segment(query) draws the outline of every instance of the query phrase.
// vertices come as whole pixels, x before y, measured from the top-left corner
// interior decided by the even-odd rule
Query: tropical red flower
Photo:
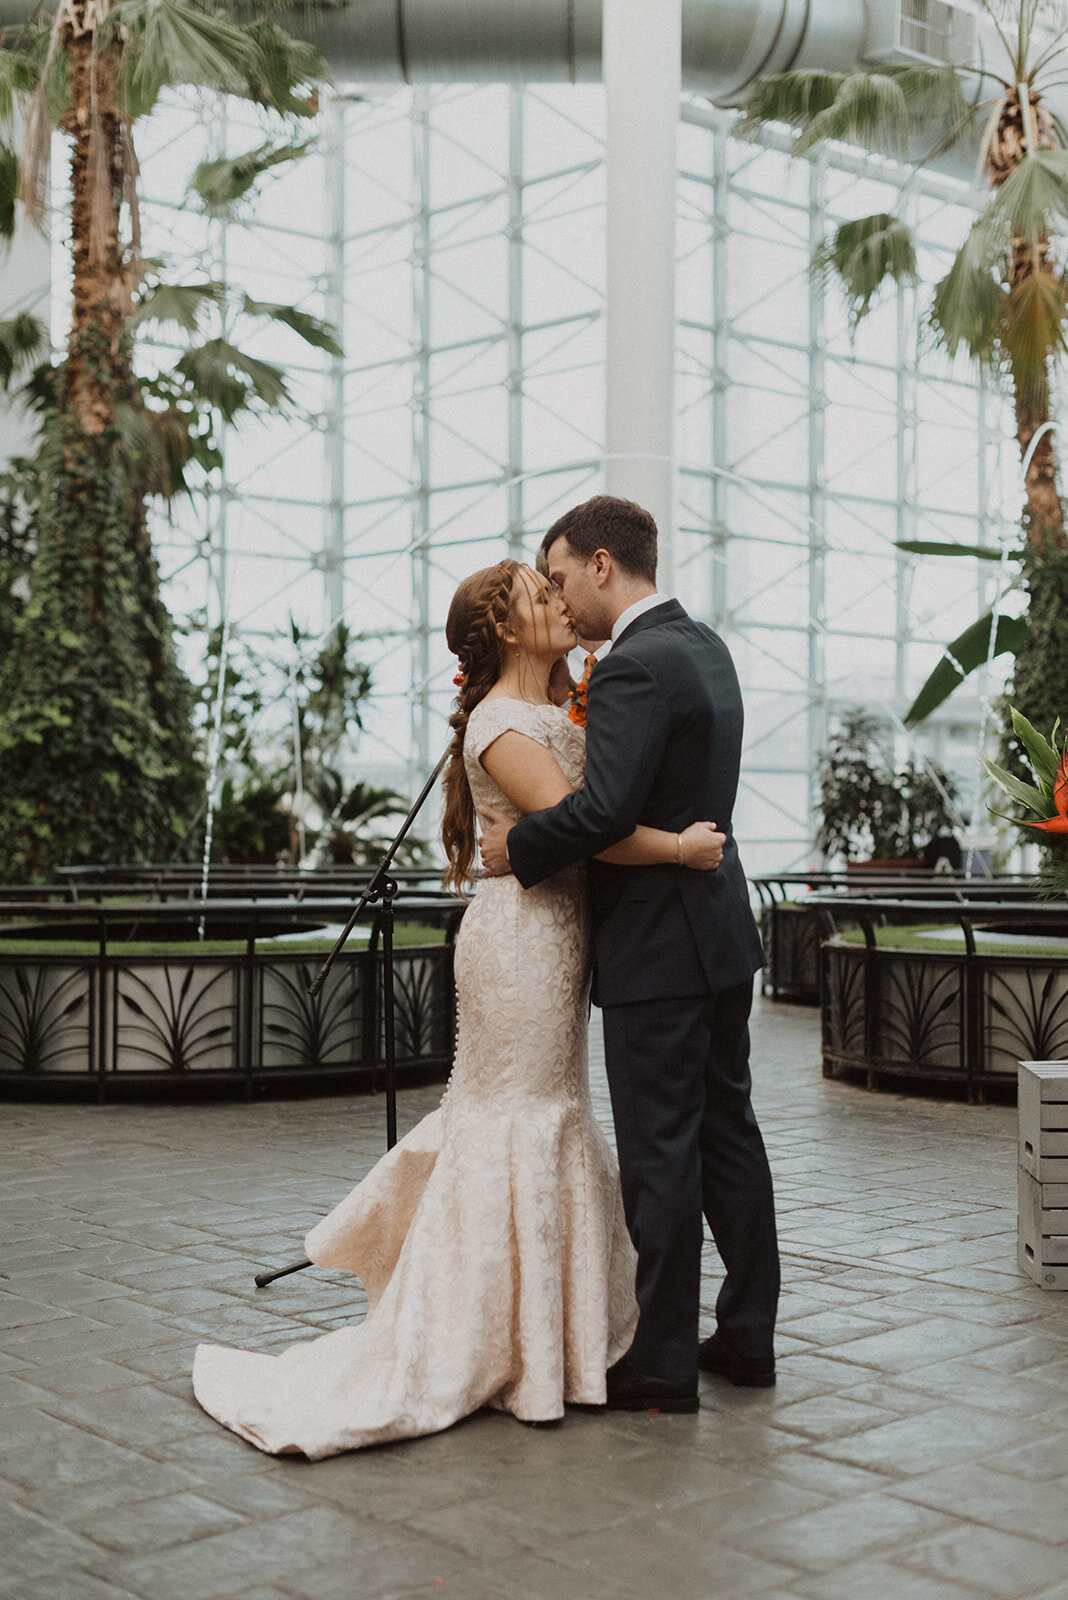
[[[1054,797],[1055,815],[1045,820],[1025,824],[1039,830],[1051,833],[1068,834],[1068,744],[1067,742],[1057,771],[1054,788]]]

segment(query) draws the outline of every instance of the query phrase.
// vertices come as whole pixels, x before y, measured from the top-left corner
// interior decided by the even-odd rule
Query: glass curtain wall
[[[227,435],[225,474],[156,528],[171,609],[219,623],[285,668],[291,620],[314,635],[344,617],[374,673],[374,692],[352,760],[352,775],[416,789],[446,743],[454,667],[442,640],[446,608],[458,579],[507,553],[530,557],[553,517],[603,487],[603,93],[599,87],[450,87],[349,92],[324,111],[318,153],[275,174],[234,222],[208,222],[188,209],[183,182],[196,159],[252,148],[263,129],[212,106],[176,106],[149,129],[142,148],[146,248],[171,260],[175,281],[222,277],[260,301],[293,301],[338,325],[346,354],[337,360],[311,352],[279,325],[228,329],[246,349],[287,366],[296,414],[248,421]],[[854,331],[837,288],[812,278],[809,253],[833,219],[894,206],[894,174],[843,150],[815,161],[793,161],[773,135],[755,145],[731,137],[732,116],[688,97],[680,124],[678,354],[680,493],[678,593],[689,609],[725,634],[737,659],[749,716],[737,829],[752,872],[809,865],[816,760],[837,710],[862,702],[892,723],[905,709],[942,650],[995,596],[994,565],[903,557],[894,541],[912,537],[997,545],[1019,511],[1010,431],[1001,401],[932,349],[911,290],[890,298]],[[967,224],[966,186],[932,176],[907,200],[921,239],[923,277],[940,276]],[[965,803],[972,805],[982,696],[966,687],[917,742],[966,780]],[[188,642],[192,664],[205,642],[195,631]]]

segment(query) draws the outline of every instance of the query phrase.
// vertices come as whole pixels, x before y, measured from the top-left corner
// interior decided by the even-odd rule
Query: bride
[[[530,1422],[560,1418],[566,1403],[604,1404],[606,1369],[626,1352],[635,1329],[634,1252],[625,1226],[616,1163],[592,1114],[586,1068],[589,978],[588,916],[581,864],[525,892],[511,876],[483,879],[463,919],[455,950],[458,1028],[454,1069],[442,1100],[306,1238],[307,1256],[320,1267],[350,1270],[363,1281],[371,1308],[365,1320],[272,1355],[199,1345],[192,1374],[196,1399],[212,1416],[262,1450],[320,1458],[345,1450],[438,1431],[487,1404]],[[552,668],[577,642],[561,601],[546,578],[511,559],[466,578],[453,599],[445,631],[460,665],[442,834],[449,863],[447,880],[460,889],[470,877],[476,849],[476,808],[491,804],[515,816],[552,805],[583,782],[584,730],[549,697]],[[606,855],[622,865],[685,862],[683,870],[718,866],[723,839],[708,822],[695,822],[680,835],[640,827]]]

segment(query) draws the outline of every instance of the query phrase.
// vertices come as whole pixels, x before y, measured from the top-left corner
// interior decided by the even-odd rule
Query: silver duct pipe
[[[602,0],[340,0],[340,4],[302,19],[297,26],[318,46],[340,77],[363,82],[511,82],[598,81],[602,75]],[[803,66],[846,69],[861,60],[867,37],[866,0],[682,0],[682,84],[723,104],[734,103],[757,76]]]
[[[294,12],[288,24],[317,44],[339,78],[356,82],[517,82],[598,81],[602,74],[602,0],[339,0],[339,4]],[[862,59],[869,40],[869,10],[894,0],[682,0],[682,84],[723,104],[734,104],[756,77],[797,67],[848,69]],[[37,0],[0,0],[0,28],[26,21],[37,8]]]

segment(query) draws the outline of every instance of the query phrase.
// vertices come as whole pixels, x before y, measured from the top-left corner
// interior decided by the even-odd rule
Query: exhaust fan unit
[[[941,64],[966,64],[974,58],[976,46],[976,13],[969,5],[947,0],[869,0],[868,9],[869,18],[867,59],[872,62],[887,62]]]

